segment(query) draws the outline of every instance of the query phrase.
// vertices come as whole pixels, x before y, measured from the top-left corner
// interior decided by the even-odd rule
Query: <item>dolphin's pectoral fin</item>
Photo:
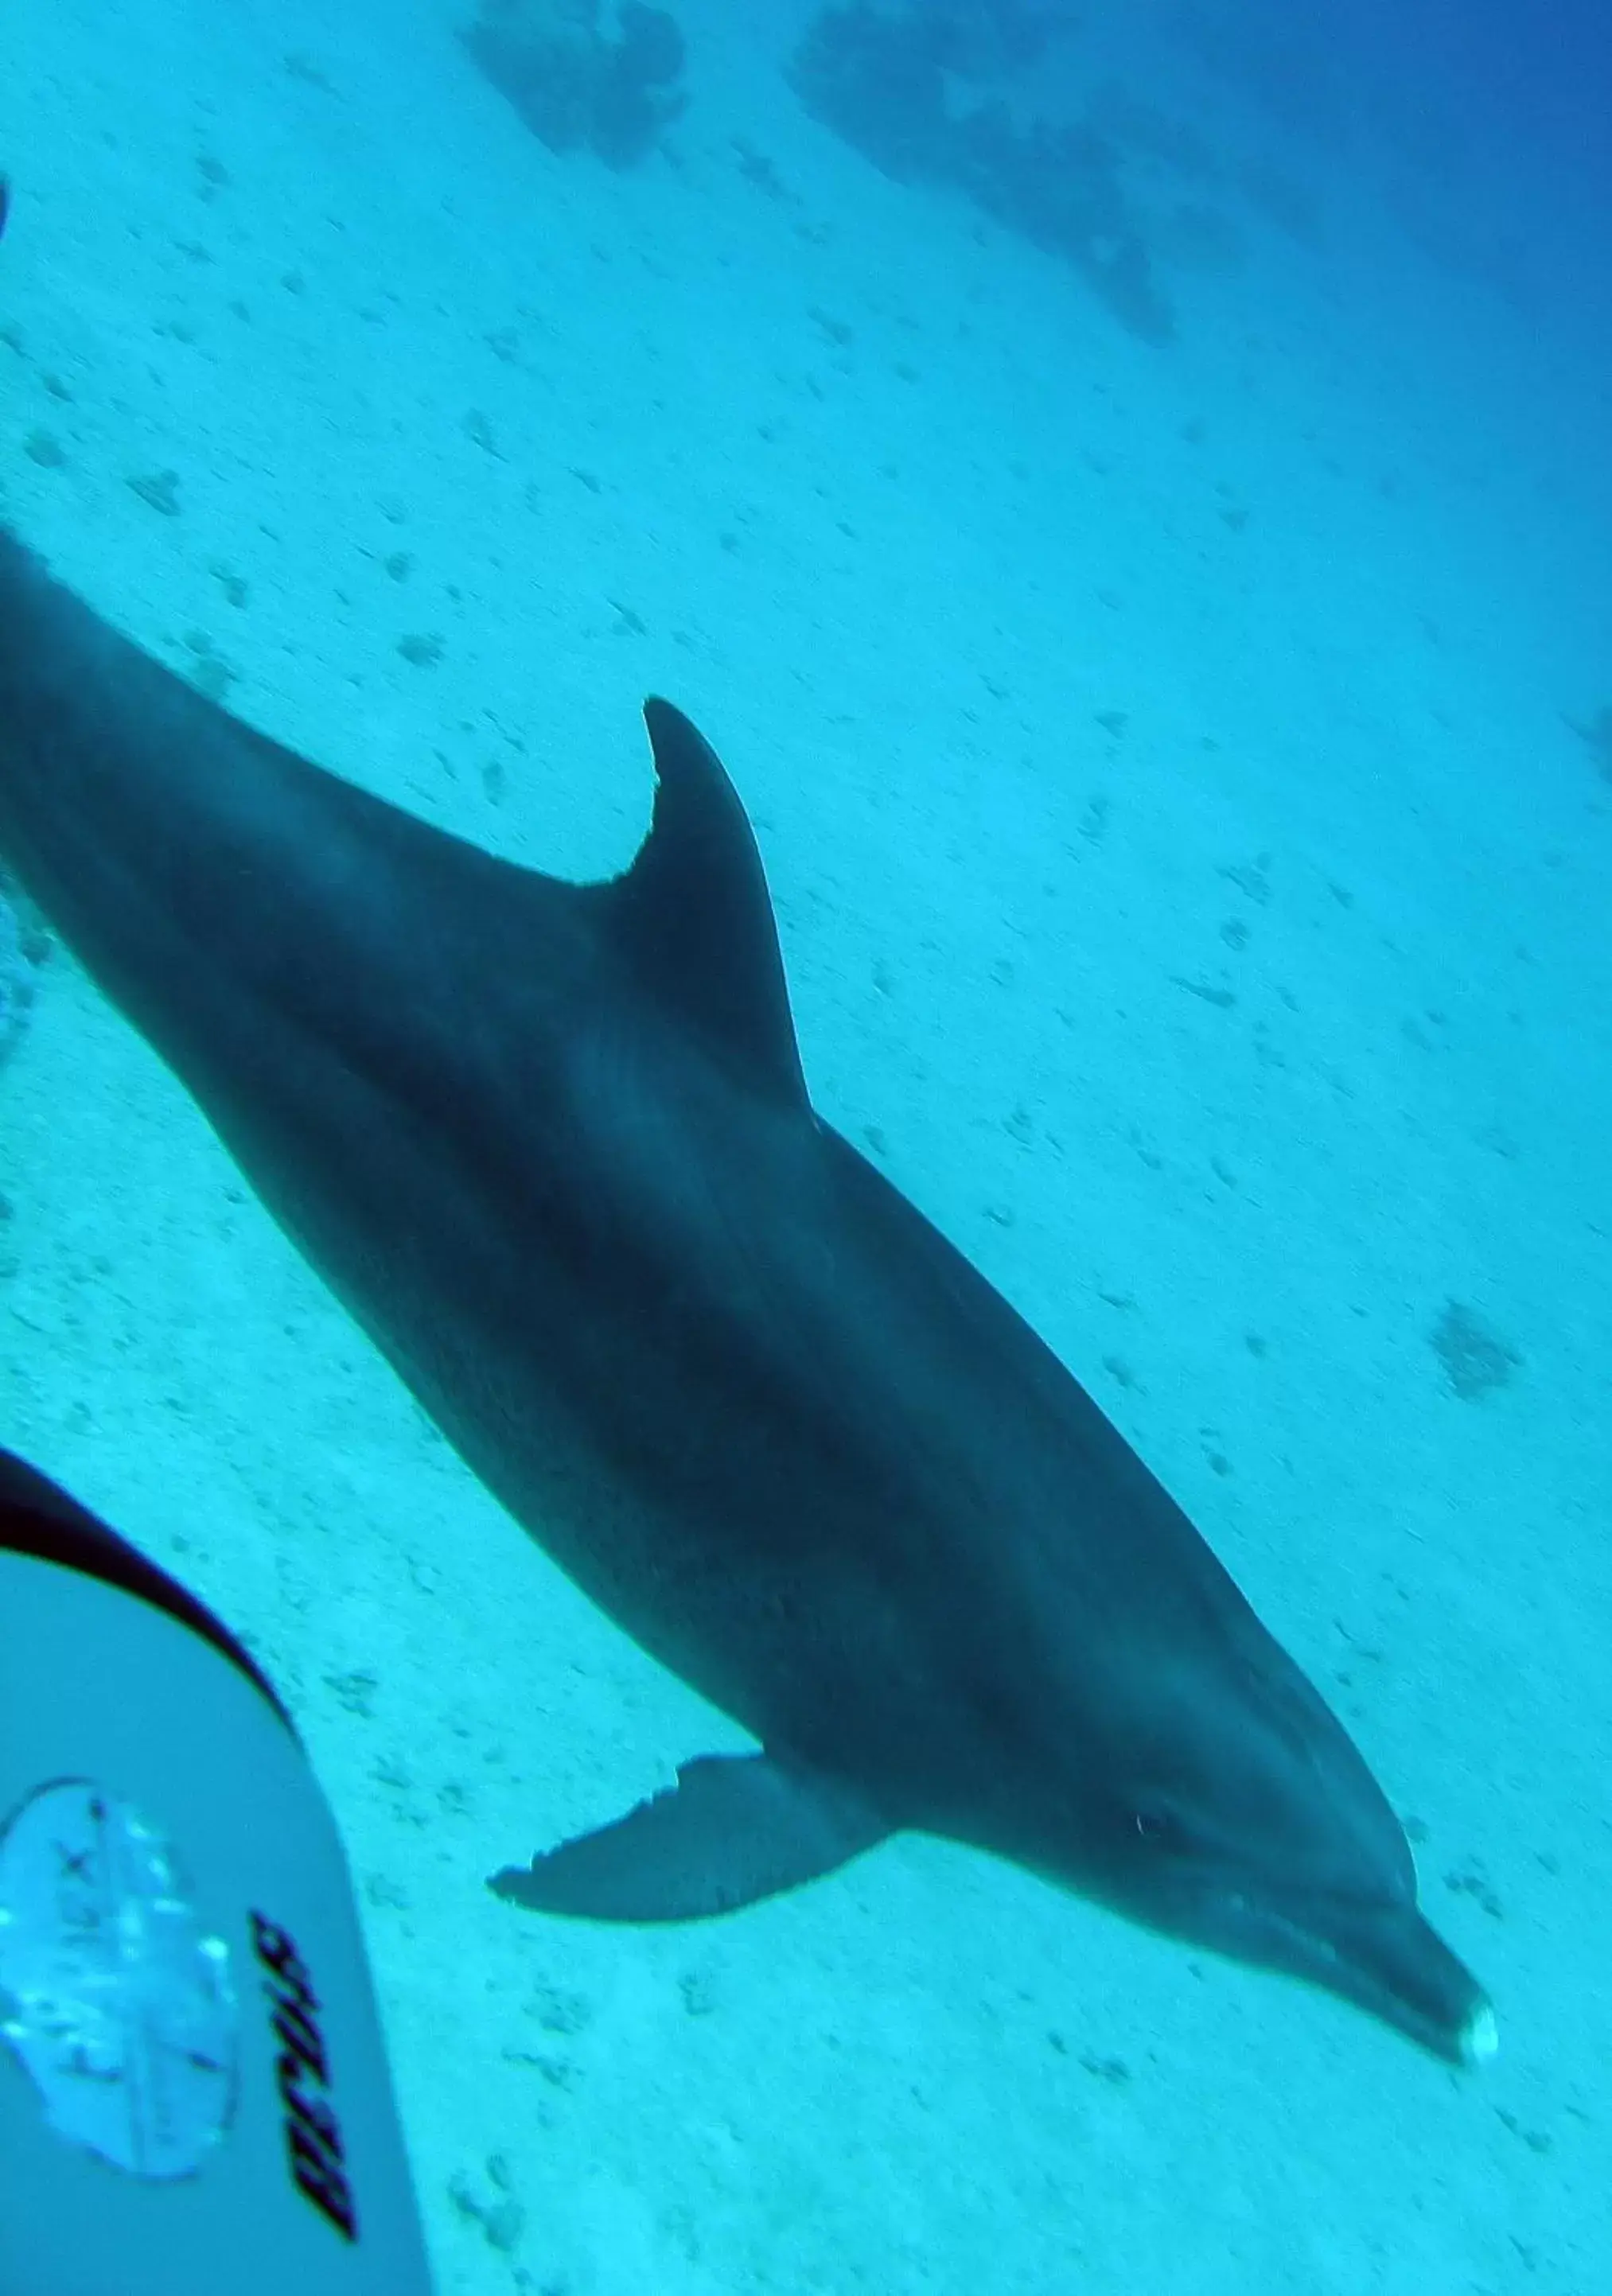
[[[488,1884],[498,1896],[541,1911],[604,1920],[645,1923],[703,1918],[735,1909],[827,1874],[886,1836],[890,1826],[859,1797],[816,1772],[762,1754],[702,1757],[680,1767],[676,1785],[643,1802],[621,1819],[534,1857],[529,1869],[506,1868]]]

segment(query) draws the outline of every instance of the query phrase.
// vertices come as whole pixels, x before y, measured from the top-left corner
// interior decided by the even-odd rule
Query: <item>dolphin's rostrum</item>
[[[920,1828],[1000,1854],[1158,1930],[1314,1981],[1458,2061],[1489,2054],[1494,2021],[1478,1986],[1421,1916],[1405,1834],[1345,1729],[1261,1624],[1185,1515],[1084,1390],[979,1273],[809,1104],[761,865],[742,808],[714,753],[673,707],[646,705],[658,782],[651,834],[618,882],[579,888],[500,861],[364,793],[248,729],[106,626],[10,537],[0,537],[0,847],[95,978],[183,1079],[264,1200],[488,1488],[628,1633],[756,1736],[762,1751],[689,1762],[671,1792],[492,1881],[509,1901],[576,1915],[650,1922],[714,1914],[823,1874],[898,1829]]]

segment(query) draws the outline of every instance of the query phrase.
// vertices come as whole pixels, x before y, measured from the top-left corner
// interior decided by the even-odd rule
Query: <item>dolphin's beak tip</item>
[[[1460,2061],[1467,2067],[1475,2069],[1488,2063],[1498,2053],[1500,2043],[1498,2022],[1493,2006],[1486,1999],[1480,1999],[1461,2030],[1458,2044]]]

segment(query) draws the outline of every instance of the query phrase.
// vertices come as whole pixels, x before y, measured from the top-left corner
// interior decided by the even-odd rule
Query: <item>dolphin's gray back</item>
[[[504,862],[381,802],[238,724],[100,621],[8,538],[0,544],[0,840],[85,964],[185,1080],[259,1192],[483,1479],[636,1636],[763,1735],[820,1739],[848,1710],[821,1697],[822,1676],[853,1635],[866,1673],[882,1552],[892,1589],[884,1720],[894,1725],[908,1669],[915,1731],[929,1731],[930,1685],[992,1630],[1021,1637],[1052,1602],[1093,1619],[1124,1609],[1140,1536],[1158,1545],[1160,1603],[1213,1609],[1230,1583],[1167,1495],[1034,1334],[965,1259],[808,1106],[766,890],[744,816],[712,758],[688,753],[666,712],[654,827],[635,869],[612,887],[572,887]],[[1057,1525],[1083,1504],[1126,1522],[1124,1552],[1059,1537]],[[928,1640],[914,1636],[909,1588],[926,1580],[944,1591]],[[977,1507],[976,1537],[927,1552]],[[991,1516],[1017,1480],[1012,1534]]]
[[[534,1024],[568,996],[572,964],[586,962],[588,890],[516,869],[326,773],[229,717],[94,614],[10,535],[0,529],[0,839],[17,868],[91,972],[200,1094],[240,1056],[243,1032],[267,1049],[293,1033],[310,1050],[339,1021],[342,1063],[398,1077],[424,1037],[435,1048],[474,1028],[474,994],[492,982],[528,1001]],[[458,897],[444,912],[432,904],[448,871]],[[536,977],[522,964],[539,935],[546,967]],[[429,914],[433,930],[424,939],[399,927]],[[222,1015],[233,1037],[223,1062],[216,1032]]]

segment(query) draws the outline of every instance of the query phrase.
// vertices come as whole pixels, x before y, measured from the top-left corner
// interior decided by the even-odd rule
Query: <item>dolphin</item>
[[[754,1736],[759,1751],[688,1760],[673,1786],[608,1824],[490,1877],[500,1898],[553,1913],[645,1923],[713,1915],[822,1876],[903,1829],[991,1851],[1161,1932],[1324,1987],[1454,2062],[1491,2054],[1495,2019],[1478,1984],[1421,1915],[1407,1837],[1352,1739],[1139,1455],[1009,1303],[810,1103],[761,860],[740,800],[711,746],[668,701],[645,705],[656,779],[652,826],[632,865],[614,882],[576,885],[510,864],[373,797],[251,729],[129,642],[0,531],[0,849],[94,978],[181,1079],[262,1200],[476,1475],[579,1586],[637,1643]]]

